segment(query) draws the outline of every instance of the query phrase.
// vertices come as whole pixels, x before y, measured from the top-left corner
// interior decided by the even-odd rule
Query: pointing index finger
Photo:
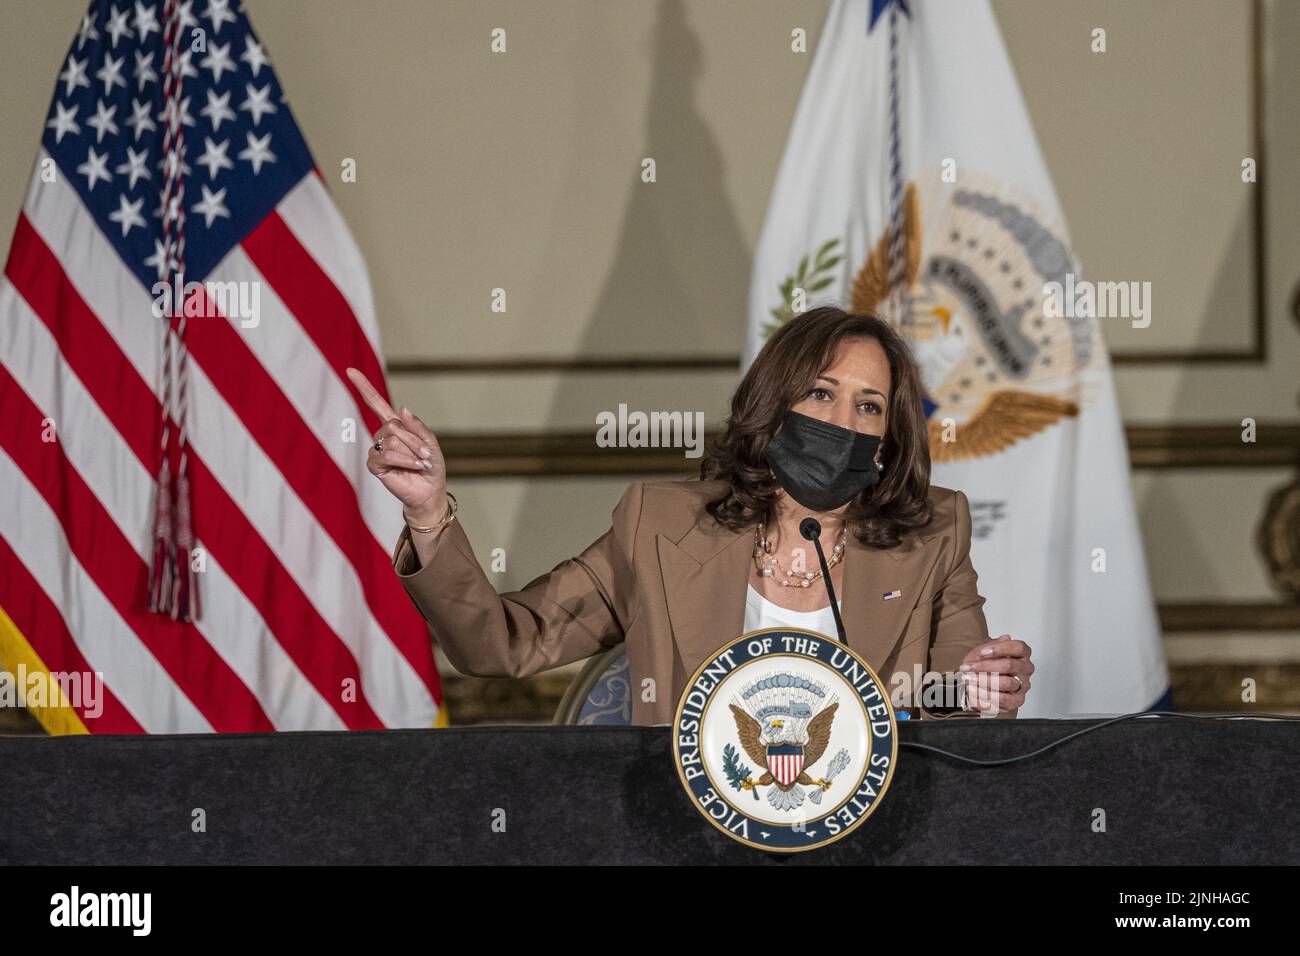
[[[346,373],[368,406],[383,420],[390,420],[398,417],[390,405],[368,380],[364,374],[356,368],[348,367]]]

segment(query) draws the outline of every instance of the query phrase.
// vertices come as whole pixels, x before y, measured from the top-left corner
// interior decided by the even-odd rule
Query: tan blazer
[[[614,510],[611,529],[576,557],[567,559],[520,590],[499,595],[483,571],[459,519],[442,531],[429,563],[421,568],[405,529],[394,552],[394,568],[453,666],[472,676],[523,676],[585,658],[625,641],[633,696],[633,723],[642,725],[671,723],[679,695],[690,676],[714,650],[742,634],[755,534],[719,528],[703,507],[722,490],[722,482],[677,480],[632,483]],[[848,642],[890,687],[900,672],[911,682],[924,671],[953,672],[972,647],[989,639],[974,569],[969,558],[971,524],[967,498],[963,493],[932,486],[933,520],[925,531],[912,534],[893,550],[869,549],[848,535],[840,598]],[[886,601],[882,596],[897,589],[902,596]]]

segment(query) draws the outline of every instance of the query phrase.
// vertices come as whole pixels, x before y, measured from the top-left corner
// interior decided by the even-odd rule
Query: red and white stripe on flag
[[[104,183],[85,176],[67,156],[140,156],[150,143],[110,122],[122,142],[88,127],[80,111],[56,141],[47,134],[0,282],[0,485],[9,493],[0,511],[0,667],[49,688],[70,675],[102,675],[102,694],[36,700],[33,711],[52,733],[155,733],[428,727],[445,723],[431,639],[390,565],[390,551],[401,527],[399,509],[364,469],[369,436],[379,423],[349,387],[342,370],[354,365],[382,383],[377,326],[365,264],[320,178],[308,166],[198,279],[256,285],[261,296],[257,325],[247,328],[235,316],[215,314],[188,321],[188,454],[202,613],[189,623],[147,611],[147,587],[158,459],[163,325],[128,243],[139,237],[117,218],[107,230],[99,201],[131,209],[150,187],[125,171]],[[270,126],[256,103],[240,117],[262,149],[216,172],[196,171],[197,145],[188,153],[190,262],[204,255],[202,209],[222,189],[234,220],[242,188],[253,210],[258,175],[267,183]],[[222,97],[242,79],[268,78],[264,55],[239,11],[237,24],[217,22],[212,40],[250,55],[243,78],[201,68],[198,78]],[[125,58],[106,38],[97,45],[94,4],[68,56],[88,76]],[[61,76],[50,115],[71,115],[81,84]],[[117,89],[109,73],[108,95],[146,99],[157,86],[126,74],[129,89]],[[153,40],[145,22],[135,41]]]

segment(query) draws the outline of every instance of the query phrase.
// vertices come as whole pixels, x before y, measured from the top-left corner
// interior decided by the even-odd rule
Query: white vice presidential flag
[[[834,0],[803,91],[758,245],[750,291],[746,365],[774,325],[817,305],[834,304],[891,319],[910,339],[925,382],[935,483],[965,491],[973,509],[973,555],[991,634],[1008,633],[1031,644],[1037,671],[1022,717],[1147,710],[1167,693],[1168,679],[1132,496],[1126,445],[1098,319],[1054,316],[1045,305],[1044,286],[1079,274],[1066,225],[991,10],[984,0]]]

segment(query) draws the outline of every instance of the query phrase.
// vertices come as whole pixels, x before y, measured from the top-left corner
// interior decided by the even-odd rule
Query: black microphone
[[[801,521],[799,528],[801,534],[804,538],[813,542],[820,564],[823,580],[830,599],[830,604],[840,642],[847,645],[847,639],[833,585],[831,580],[829,568],[820,542],[821,526],[817,520],[811,517],[807,517]]]

